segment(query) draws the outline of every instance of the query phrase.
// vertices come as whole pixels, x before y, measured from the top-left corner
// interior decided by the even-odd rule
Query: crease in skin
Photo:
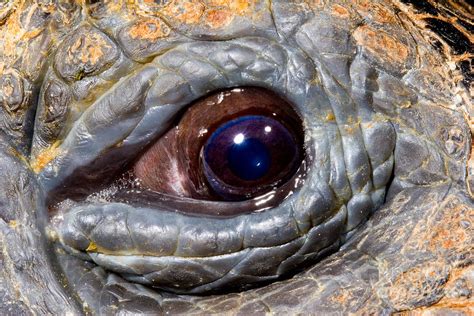
[[[348,70],[350,79],[355,76],[350,71],[355,59],[348,65],[327,60],[329,55],[320,55],[328,61],[323,66],[356,106],[369,109],[368,114],[358,110],[357,116],[371,122],[370,112],[375,111],[391,122],[396,130],[395,154],[391,155],[395,169],[387,203],[375,213],[367,224],[361,224],[340,251],[293,278],[241,293],[212,296],[173,295],[169,293],[149,290],[128,282],[111,272],[95,266],[96,282],[86,291],[74,276],[91,269],[90,263],[59,255],[72,290],[82,288],[80,299],[94,307],[84,310],[100,313],[116,311],[177,313],[182,312],[207,313],[223,311],[222,305],[230,313],[250,313],[264,310],[278,313],[307,312],[334,313],[389,313],[437,305],[443,295],[451,295],[446,275],[454,275],[448,270],[466,263],[458,256],[424,247],[423,239],[443,242],[443,237],[433,237],[423,231],[439,230],[440,236],[468,232],[468,226],[458,225],[457,219],[446,217],[444,213],[457,214],[461,211],[452,204],[466,206],[465,212],[472,211],[472,201],[465,191],[467,171],[459,171],[465,167],[470,149],[469,125],[459,112],[445,113],[439,109],[447,104],[460,104],[453,86],[455,72],[444,66],[443,61],[416,28],[398,28],[393,10],[400,7],[407,15],[407,7],[395,1],[383,5],[376,1],[339,4],[316,2],[296,4],[292,2],[266,1],[267,16],[280,34],[284,33],[286,48],[295,47],[294,34],[309,20],[327,18],[322,24],[334,29],[347,29],[347,20],[356,21],[353,11],[364,17],[366,25],[360,25],[357,32],[349,27],[348,34],[368,35],[359,39],[356,57],[367,62],[361,67],[375,71],[377,88],[364,102],[354,100],[350,88],[354,83],[344,78],[343,72]],[[312,83],[306,87],[306,93],[298,97],[291,80],[278,81],[279,77],[265,77],[264,72],[257,76],[249,71],[245,79],[255,84],[296,94],[292,102],[306,111],[305,129],[312,135],[318,124],[325,126],[323,122],[328,117],[337,122],[337,115],[315,109],[307,100],[318,100],[320,108],[330,107],[335,95],[324,96],[323,90],[315,91],[325,81],[314,81],[315,76],[302,75],[300,81]],[[192,20],[193,28],[169,21],[171,27],[197,41],[208,33],[207,39],[213,40],[216,50],[230,38],[238,42],[231,51],[241,44],[237,38],[245,37],[245,31],[252,31],[252,36],[271,37],[275,34],[273,30],[265,31],[268,25],[264,17],[261,25],[242,23],[238,29],[231,23],[226,30],[213,31],[205,28],[203,20]],[[83,2],[82,13],[85,20],[94,20],[94,26],[112,36],[135,12],[129,11],[135,4],[122,5],[97,3],[93,12]],[[155,118],[162,116],[170,117],[175,108],[164,114],[158,115],[155,109],[150,108],[148,121],[142,120],[136,134],[126,133],[130,140],[121,142],[121,146],[102,152],[111,154],[108,158],[128,158],[126,150],[138,150],[137,141],[154,138],[148,130]],[[460,129],[466,140],[453,154],[446,153],[444,148],[445,136],[434,125],[439,123],[449,130],[454,126]],[[415,45],[416,50],[408,58],[417,58],[418,64],[409,59],[405,64],[388,64],[385,53],[390,56],[392,47],[404,49],[404,45]],[[364,249],[378,257],[386,257],[387,269],[380,272],[378,280],[373,274],[367,256],[358,254],[353,247]],[[73,87],[76,96],[84,95],[86,85],[90,84],[91,91],[100,88],[95,78],[84,77]],[[190,100],[204,93],[202,88],[196,89],[190,84],[189,90],[177,88],[178,94],[192,93]],[[452,253],[464,254],[472,241],[459,239],[458,246]],[[343,190],[334,192],[340,206],[350,202],[351,194],[344,196]],[[315,163],[311,168],[315,179],[328,179],[333,173],[314,170]],[[91,168],[83,171],[86,177],[102,176]],[[413,155],[420,147],[424,148],[425,158]],[[439,225],[444,222],[452,224],[448,232]],[[45,189],[60,186],[61,181],[52,182]],[[348,178],[347,169],[343,167],[341,179]],[[312,41],[319,37],[317,32],[305,40]],[[81,165],[83,160],[70,169],[79,171]],[[403,133],[412,137],[413,141],[404,141]],[[467,296],[461,294],[453,299],[461,301]],[[371,168],[370,182],[375,176],[375,168]],[[333,190],[319,186],[317,192]],[[328,42],[329,37],[318,43],[318,47]],[[442,187],[443,182],[452,186],[448,190]],[[323,69],[321,60],[314,69]],[[302,61],[312,55],[302,53]],[[139,1],[135,5],[147,6],[146,2]],[[370,281],[357,277],[366,274]],[[296,68],[300,61],[294,63],[286,62]],[[311,195],[308,189],[300,197]],[[187,1],[173,1],[173,5],[180,4]],[[177,51],[181,44],[166,53]],[[58,160],[53,159],[49,166],[54,166]],[[410,91],[416,98],[404,95]],[[438,268],[444,262],[450,262],[443,268]],[[426,218],[431,225],[423,226]],[[185,16],[175,16],[177,22]],[[97,297],[91,297],[90,293],[98,293]],[[99,170],[104,166],[96,162]],[[345,135],[336,142],[343,142]],[[157,10],[146,11],[150,15]],[[268,68],[276,66],[272,61]],[[439,182],[447,174],[446,181]],[[0,306],[8,304],[0,300]],[[339,129],[340,124],[330,127]],[[310,200],[299,203],[311,204]],[[35,124],[41,125],[39,117]],[[129,70],[135,67],[131,62]],[[417,228],[416,234],[411,228]]]

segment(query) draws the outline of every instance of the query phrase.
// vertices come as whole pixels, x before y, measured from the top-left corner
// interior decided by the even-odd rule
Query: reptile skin
[[[19,0],[0,3],[0,314],[197,314],[280,315],[309,314],[473,314],[474,161],[472,157],[473,109],[472,101],[473,9],[468,3],[449,1],[259,1],[221,0],[101,1]],[[239,86],[256,86],[270,89],[290,100],[302,116],[306,145],[311,157],[303,185],[279,205],[265,211],[229,218],[198,218],[122,201],[104,201],[104,190],[79,203],[66,200],[73,193],[91,192],[98,180],[103,181],[171,127],[176,115],[195,100],[215,90]],[[56,216],[49,218],[52,197],[63,201]],[[216,235],[212,230],[227,233],[211,247],[205,238]],[[234,291],[237,284],[250,289]]]

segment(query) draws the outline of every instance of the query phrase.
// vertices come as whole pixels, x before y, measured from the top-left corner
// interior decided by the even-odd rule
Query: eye
[[[175,127],[159,140],[138,159],[133,168],[137,181],[145,188],[157,192],[178,196],[190,197],[200,199],[229,200],[245,200],[265,193],[280,186],[293,176],[301,164],[303,152],[301,120],[290,104],[277,95],[265,89],[248,87],[221,91],[210,95],[192,104]]]
[[[228,199],[254,196],[269,187],[276,185],[285,179],[294,171],[296,163],[299,159],[298,147],[295,139],[289,131],[279,122],[269,117],[261,116],[243,116],[228,122],[218,128],[207,141],[201,153],[202,162],[206,179],[217,194]]]
[[[42,169],[38,178],[49,198],[51,214],[51,236],[69,253],[92,262],[109,272],[119,274],[128,281],[176,293],[202,293],[241,290],[287,276],[337,250],[383,202],[392,171],[395,133],[392,123],[363,104],[359,106],[342,85],[326,68],[315,65],[300,49],[260,37],[249,37],[229,41],[185,43],[169,50],[115,83],[86,109],[66,134],[62,143],[54,149],[55,158]],[[50,72],[43,85],[58,79],[56,72]]]

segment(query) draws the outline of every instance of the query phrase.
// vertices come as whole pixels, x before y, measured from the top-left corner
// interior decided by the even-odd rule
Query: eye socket
[[[184,114],[177,125],[153,144],[136,162],[133,167],[134,175],[143,188],[156,192],[175,196],[211,200],[245,200],[265,193],[285,183],[295,174],[301,164],[304,155],[303,142],[303,131],[300,118],[291,105],[273,92],[261,88],[247,87],[216,92],[195,102]]]

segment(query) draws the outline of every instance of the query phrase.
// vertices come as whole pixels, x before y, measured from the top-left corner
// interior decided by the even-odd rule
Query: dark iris
[[[266,174],[270,168],[271,158],[267,146],[255,138],[245,138],[243,134],[238,134],[234,139],[234,144],[231,145],[227,153],[227,158],[231,171],[237,176],[244,180],[257,180]]]
[[[294,172],[300,160],[300,152],[299,145],[294,136],[282,123],[270,117],[259,115],[247,115],[227,122],[222,125],[212,134],[204,145],[202,157],[205,176],[210,185],[216,193],[226,198],[238,199],[253,196],[288,179]]]
[[[299,179],[305,174],[306,166],[303,142],[304,134],[301,118],[291,104],[274,92],[256,87],[239,87],[214,92],[196,101],[184,112],[177,125],[164,134],[148,148],[133,165],[133,174],[142,188],[164,195],[212,201],[241,201],[248,200],[248,207],[238,207],[236,212],[247,212],[255,207],[264,208],[276,205],[298,187]],[[212,213],[223,214],[223,208],[213,208]],[[256,196],[269,194],[261,199]],[[253,197],[259,200],[253,203]]]

